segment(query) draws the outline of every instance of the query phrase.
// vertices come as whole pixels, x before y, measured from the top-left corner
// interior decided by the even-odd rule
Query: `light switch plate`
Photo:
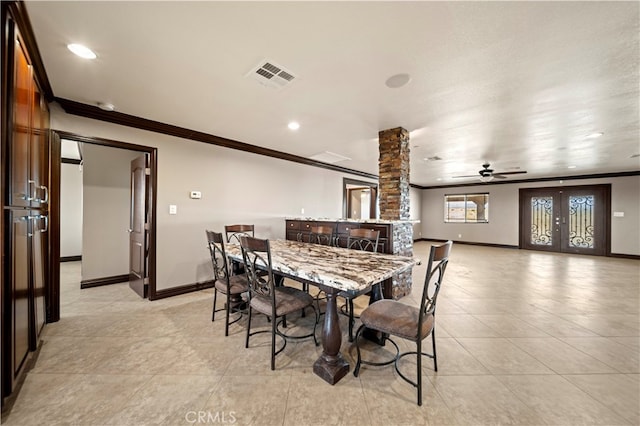
[[[176,215],[177,213],[177,205],[169,205],[169,214],[172,215]]]
[[[613,216],[616,217],[624,217],[624,212],[616,211],[614,213],[613,211]]]

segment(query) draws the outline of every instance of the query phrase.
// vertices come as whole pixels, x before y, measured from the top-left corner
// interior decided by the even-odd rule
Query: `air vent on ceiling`
[[[347,160],[351,160],[351,158],[338,154],[328,151],[322,152],[309,157],[310,159],[323,162],[332,164],[338,162]]]
[[[293,73],[281,66],[276,64],[272,61],[263,60],[246,75],[246,76],[251,78],[266,86],[278,89],[282,89],[296,79],[296,77]]]

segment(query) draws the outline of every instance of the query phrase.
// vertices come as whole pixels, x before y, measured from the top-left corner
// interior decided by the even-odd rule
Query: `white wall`
[[[60,221],[60,257],[82,256],[82,173],[80,165],[64,163],[61,165],[60,212],[61,216]]]
[[[83,248],[82,269],[82,280],[88,280],[129,274],[129,235],[127,231],[130,225],[130,165],[132,160],[142,154],[138,152],[83,143],[83,211],[82,244]]]
[[[256,225],[256,235],[265,238],[285,238],[285,217],[299,217],[303,208],[305,217],[319,217],[338,218],[342,216],[343,177],[363,179],[352,175],[253,154],[93,120],[66,114],[56,104],[51,107],[52,128],[88,136],[99,137],[158,148],[157,277],[156,289],[161,290],[210,280],[212,273],[205,237],[205,229],[222,230],[224,225],[236,223],[252,223]],[[198,200],[189,199],[189,193],[194,190],[202,191],[202,198]],[[177,215],[169,215],[169,204],[177,204]],[[88,249],[85,245],[83,257]]]
[[[628,177],[558,181],[517,184],[483,185],[453,188],[438,188],[422,190],[422,216],[421,230],[423,238],[448,239],[472,242],[518,246],[519,242],[518,228],[519,224],[519,188],[612,184],[611,192],[612,212],[619,211],[624,212],[624,217],[611,217],[611,253],[616,254],[640,255],[640,176],[630,176]],[[487,191],[490,195],[489,224],[444,223],[444,195],[470,193]]]
[[[409,214],[410,220],[414,221],[413,226],[413,239],[416,240],[422,238],[421,217],[422,219],[422,190],[415,188],[411,187],[409,192],[410,204]]]

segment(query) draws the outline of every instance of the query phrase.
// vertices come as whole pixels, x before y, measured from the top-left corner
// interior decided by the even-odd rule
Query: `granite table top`
[[[390,278],[394,275],[405,271],[420,263],[418,259],[410,257],[368,252],[336,247],[279,239],[269,241],[270,245],[272,261],[272,268],[276,273],[280,273],[293,279],[297,279],[334,288],[356,294],[366,291],[373,285]],[[236,261],[242,261],[240,245],[230,243],[225,245],[227,256]]]

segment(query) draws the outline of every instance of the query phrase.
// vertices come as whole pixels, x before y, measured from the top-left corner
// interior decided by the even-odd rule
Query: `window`
[[[445,195],[444,212],[444,217],[445,223],[488,223],[489,203],[489,193],[481,194],[467,194]]]

